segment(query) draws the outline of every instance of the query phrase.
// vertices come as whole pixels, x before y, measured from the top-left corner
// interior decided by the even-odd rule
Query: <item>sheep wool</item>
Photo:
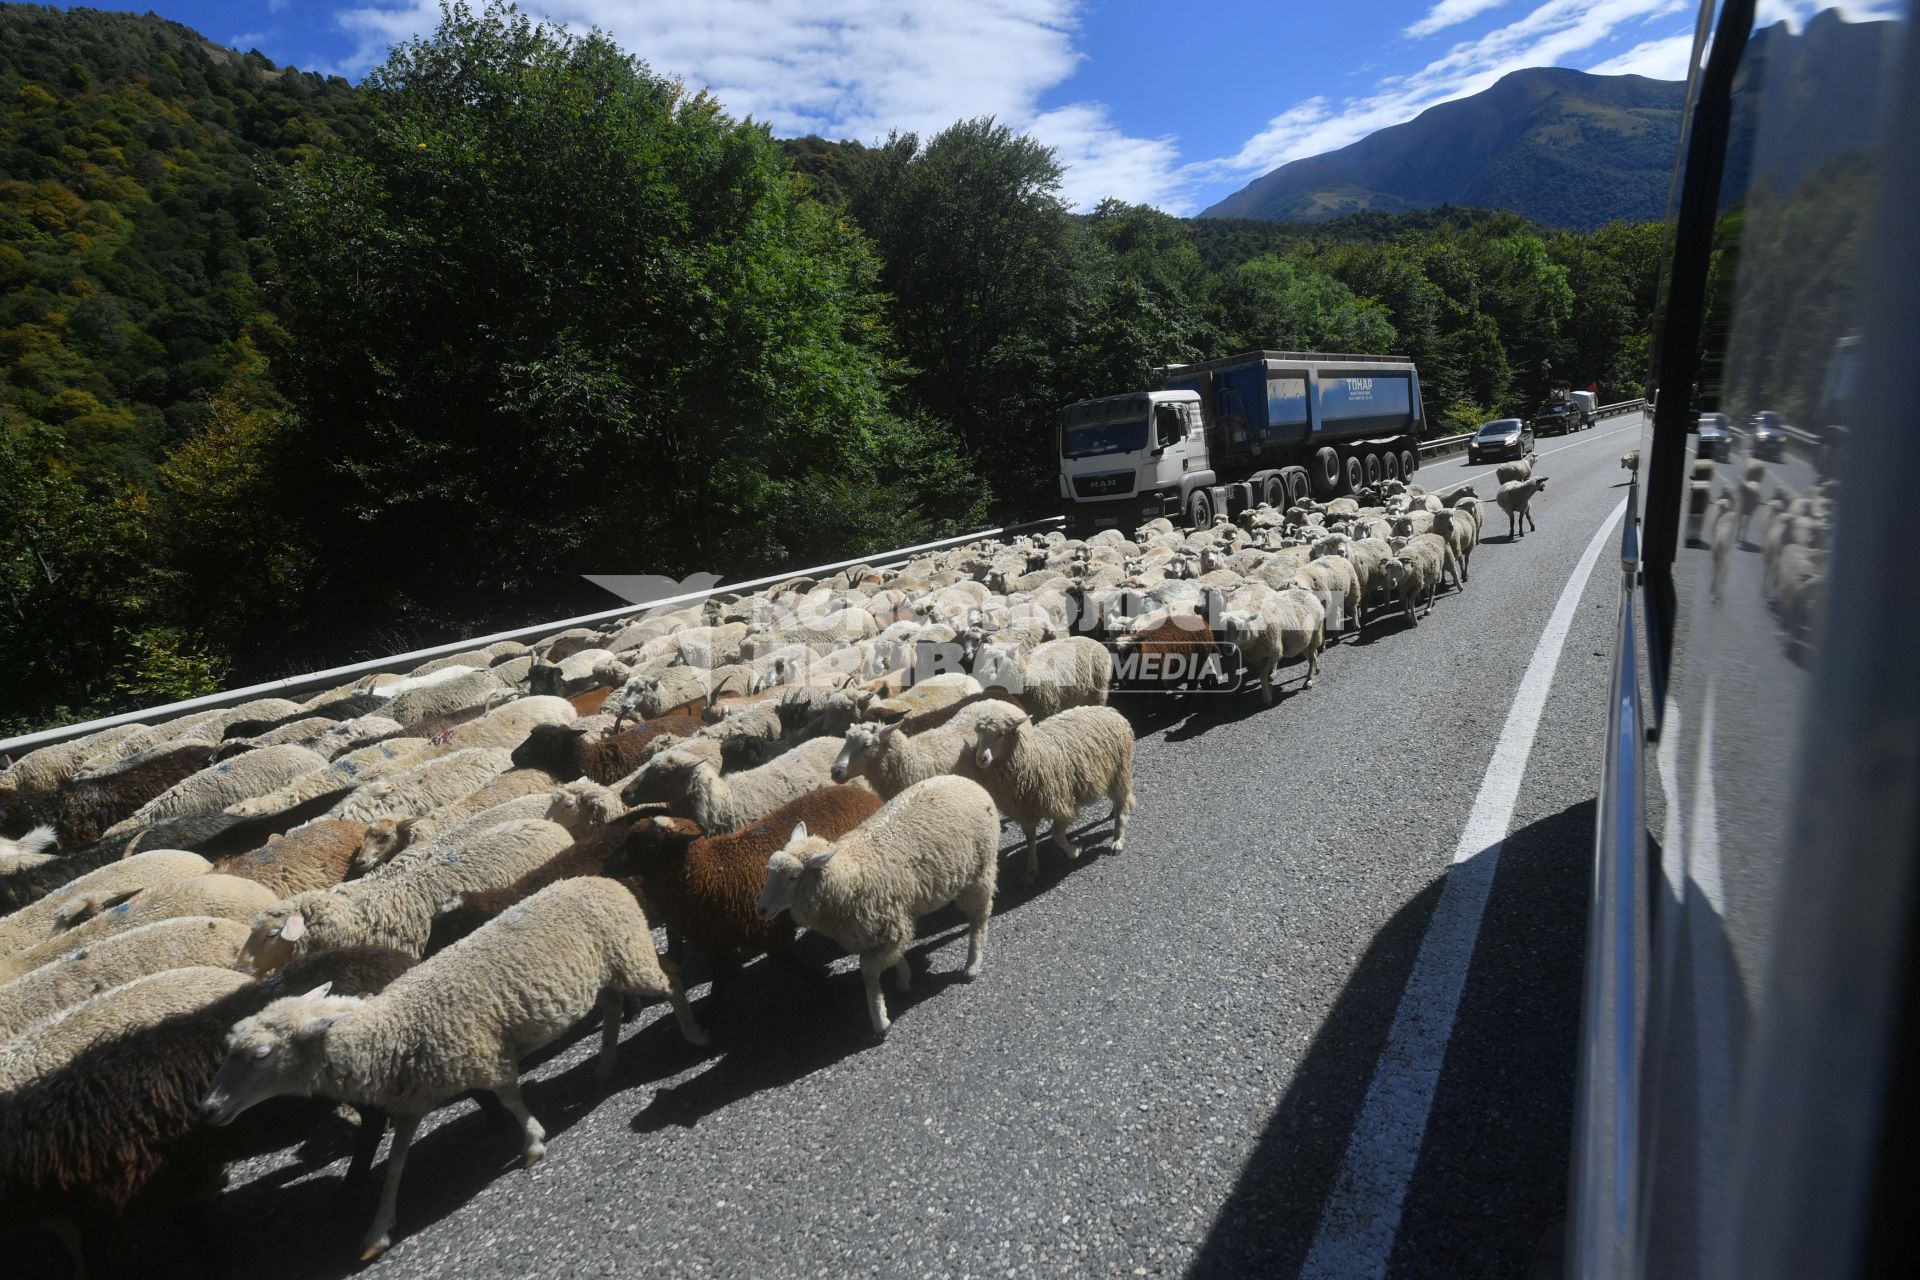
[[[328,761],[319,754],[299,745],[261,747],[211,765],[179,782],[138,809],[108,833],[124,827],[143,824],[178,815],[221,810],[230,805],[272,792],[300,777],[327,769]]]
[[[501,748],[474,748],[410,764],[355,790],[330,812],[333,817],[366,821],[423,814],[465,796],[512,766],[511,753]]]
[[[366,824],[352,820],[322,819],[275,838],[251,852],[220,860],[213,868],[215,872],[255,881],[284,898],[302,892],[329,888],[347,878],[367,829]]]
[[[248,927],[243,922],[202,916],[190,916],[158,921],[111,936],[93,945],[73,948],[55,960],[0,986],[0,1041],[102,992],[149,974],[191,966],[231,967],[248,937]]]
[[[55,934],[32,946],[0,958],[0,982],[5,982],[59,959],[76,947],[89,946],[142,925],[183,916],[208,916],[245,922],[274,901],[276,896],[262,885],[238,877],[209,873],[154,886],[102,910],[84,898],[69,900],[54,920]]]
[[[970,979],[980,971],[996,880],[999,825],[994,802],[979,782],[944,775],[911,785],[846,837],[833,842],[810,833],[804,823],[794,828],[785,846],[771,855],[758,908],[763,919],[789,910],[795,922],[830,938],[859,956],[873,1033],[884,1036],[891,1025],[879,977],[891,968],[898,990],[907,990],[912,977],[904,953],[914,937],[916,919],[952,902],[969,920],[969,951],[964,973]]]
[[[630,892],[606,878],[584,877],[553,884],[396,980],[381,994],[359,1000],[318,993],[285,998],[235,1026],[228,1040],[228,1054],[207,1096],[207,1117],[218,1125],[270,1096],[316,1093],[388,1111],[396,1128],[381,1204],[364,1246],[369,1258],[388,1248],[404,1156],[423,1115],[460,1093],[479,1088],[492,1091],[523,1126],[523,1156],[529,1165],[543,1156],[545,1132],[522,1103],[518,1087],[519,1057],[549,1043],[598,1006],[604,1018],[599,1078],[610,1076],[618,1045],[623,993],[671,1001],[685,1037],[697,1045],[705,1042],[677,980],[670,978],[653,948],[650,923]]]

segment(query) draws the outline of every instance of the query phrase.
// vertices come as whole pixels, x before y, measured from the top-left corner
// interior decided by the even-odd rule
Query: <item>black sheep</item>
[[[70,781],[58,788],[17,794],[9,799],[1,832],[16,835],[43,823],[56,827],[64,847],[78,847],[99,840],[102,833],[178,782],[214,762],[217,746],[209,744],[189,744],[166,749],[94,777]]]
[[[134,1033],[94,1044],[64,1067],[0,1099],[0,1219],[38,1220],[83,1254],[99,1243],[99,1233],[134,1211],[207,1197],[224,1185],[226,1163],[297,1142],[334,1107],[324,1099],[284,1099],[253,1109],[238,1124],[215,1128],[200,1123],[200,1104],[226,1054],[226,1038],[233,1025],[279,998],[331,983],[335,995],[376,994],[416,962],[402,952],[371,946],[323,952],[291,964],[273,979],[250,985],[201,1010],[172,1017]],[[364,1113],[347,1185],[364,1179],[386,1125],[383,1114]]]

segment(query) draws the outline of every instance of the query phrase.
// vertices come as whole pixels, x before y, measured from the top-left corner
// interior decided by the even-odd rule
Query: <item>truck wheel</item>
[[[1260,494],[1260,501],[1276,511],[1284,511],[1288,503],[1287,487],[1280,473],[1274,473],[1266,477],[1262,483]]]
[[[1389,480],[1400,480],[1400,467],[1398,455],[1389,450],[1381,454],[1384,477]]]
[[[1335,495],[1342,475],[1338,455],[1331,447],[1321,447],[1313,455],[1310,475],[1313,491],[1323,499]]]
[[[1359,457],[1350,455],[1345,460],[1346,489],[1350,493],[1357,493],[1365,484],[1365,469]]]
[[[1205,489],[1195,489],[1189,500],[1188,513],[1191,526],[1196,530],[1202,530],[1211,527],[1213,519],[1212,504]]]
[[[1367,484],[1376,487],[1382,479],[1382,470],[1379,454],[1370,452],[1364,455],[1364,465]]]
[[[1415,473],[1418,465],[1416,454],[1410,450],[1403,450],[1400,455],[1402,477],[1410,479]]]
[[[1306,502],[1311,497],[1311,486],[1307,472],[1303,468],[1291,467],[1282,471],[1287,485],[1290,503],[1295,505]]]

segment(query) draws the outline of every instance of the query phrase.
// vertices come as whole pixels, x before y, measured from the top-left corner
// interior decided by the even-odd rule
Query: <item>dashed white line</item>
[[[1305,1277],[1346,1280],[1385,1275],[1468,973],[1484,908],[1559,658],[1585,586],[1627,507],[1624,497],[1592,538],[1562,592],[1520,682],[1431,917],[1301,1273]]]

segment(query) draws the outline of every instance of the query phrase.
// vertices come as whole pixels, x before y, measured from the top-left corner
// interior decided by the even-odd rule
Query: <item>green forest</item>
[[[989,118],[862,143],[778,139],[596,34],[568,34],[503,6],[448,6],[434,34],[399,47],[357,87],[231,51],[161,18],[0,4],[0,735],[605,606],[582,573],[762,573],[1056,510],[1049,427],[1070,400],[1152,385],[1156,367],[1258,347],[1401,353],[1418,362],[1433,430],[1448,433],[1532,404],[1550,383],[1599,384],[1603,401],[1640,393],[1663,245],[1657,224],[1556,232],[1504,213],[1449,208],[1310,224],[1189,220],[1115,201],[1075,214],[1049,149]]]

